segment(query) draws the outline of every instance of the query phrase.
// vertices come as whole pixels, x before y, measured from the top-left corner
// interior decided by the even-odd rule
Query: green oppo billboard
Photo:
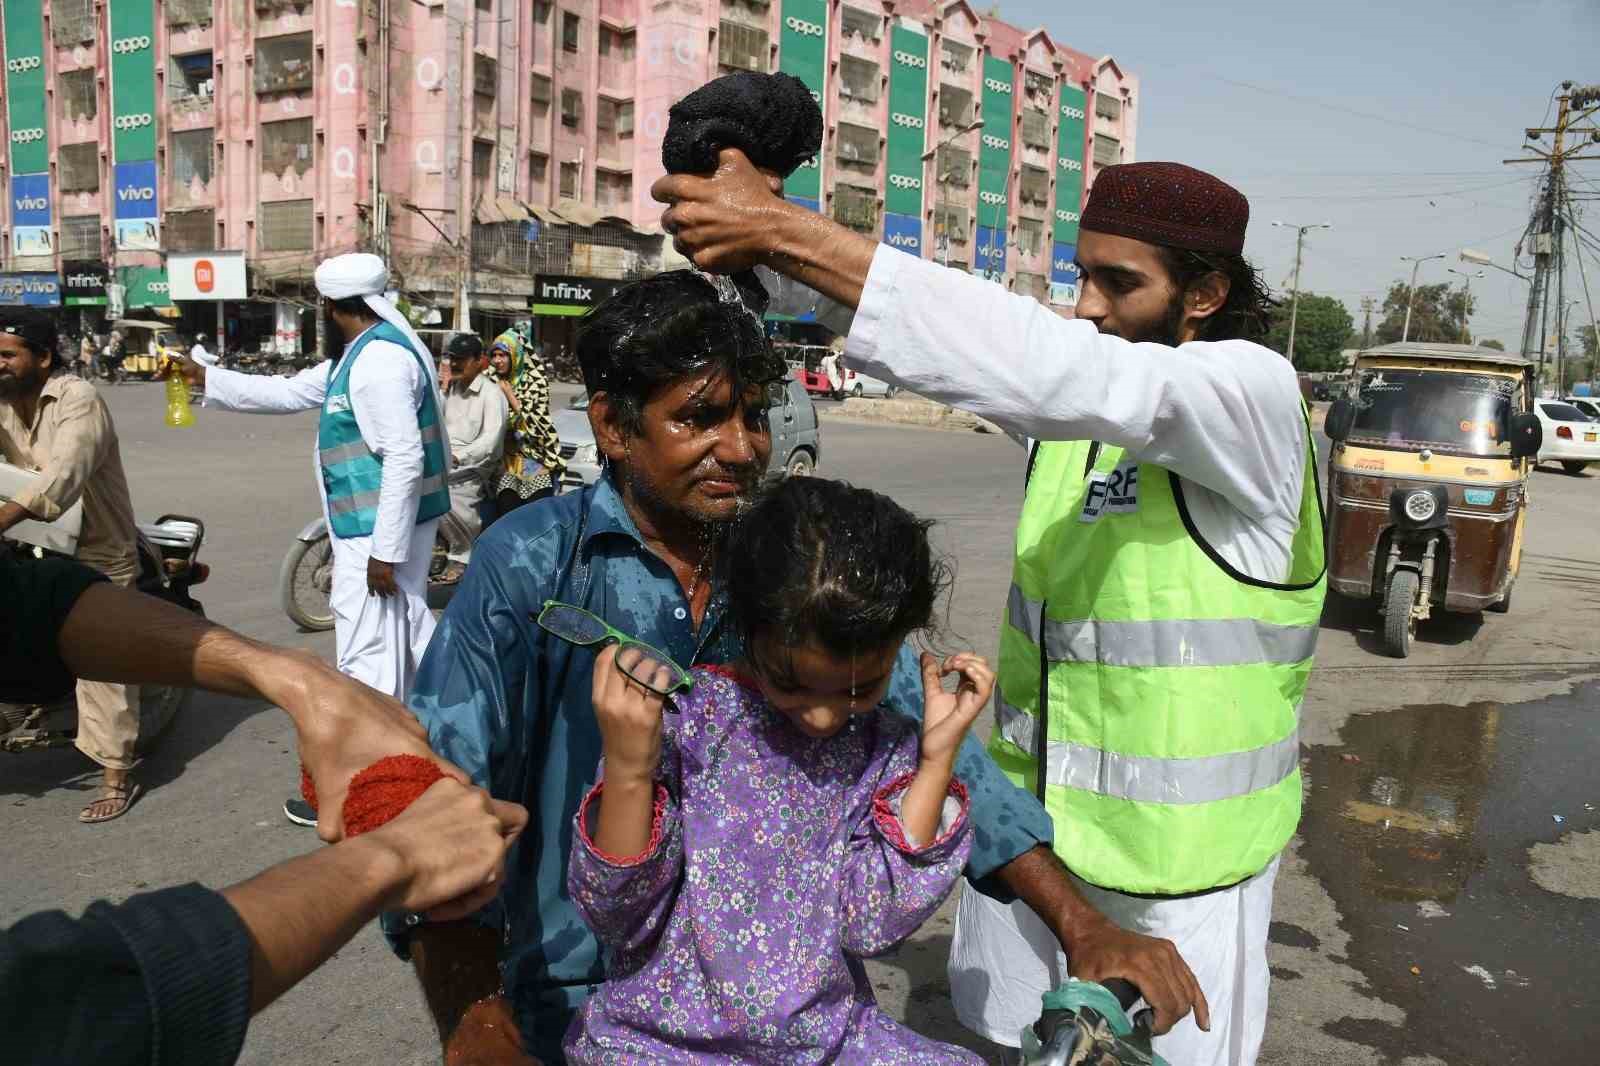
[[[4,0],[3,5],[8,123],[10,134],[10,173],[15,174],[49,173],[49,148],[46,117],[46,82],[43,59],[44,44],[41,0]]]
[[[923,155],[927,126],[928,36],[896,23],[891,34],[891,63],[889,71],[889,123],[886,136],[887,184],[885,195],[885,212],[920,218],[923,206]]]
[[[779,70],[801,79],[821,106],[827,69],[827,0],[783,0],[781,25],[779,37],[780,53]],[[785,182],[785,195],[809,201],[807,205],[820,210],[821,190],[820,157],[801,166]]]
[[[111,45],[111,101],[114,160],[119,163],[155,160],[156,146],[155,29],[153,0],[109,0],[108,28]]]
[[[979,201],[977,225],[999,231],[1003,236],[1006,227],[1014,114],[1014,69],[1011,62],[984,54],[982,110],[983,125],[979,161]]]
[[[1084,152],[1085,148],[1086,96],[1083,90],[1063,83],[1059,108],[1060,116],[1056,166],[1057,192],[1054,216],[1053,237],[1056,242],[1075,245],[1077,241],[1084,180]]]

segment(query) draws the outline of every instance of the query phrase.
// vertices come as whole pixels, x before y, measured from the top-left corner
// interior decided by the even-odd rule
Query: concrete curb
[[[878,422],[957,432],[1000,433],[999,428],[973,414],[913,396],[903,396],[891,399],[848,398],[837,407],[817,409],[822,419],[867,422]]]
[[[817,408],[819,419],[828,421],[877,422],[956,432],[973,432],[999,434],[1003,432],[998,426],[973,414],[913,396],[904,395],[893,399],[848,398],[837,407]],[[1325,422],[1328,406],[1325,401],[1310,404],[1312,429],[1319,432]]]

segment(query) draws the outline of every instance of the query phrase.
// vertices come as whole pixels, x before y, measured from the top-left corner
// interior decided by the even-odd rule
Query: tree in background
[[[1488,339],[1477,342],[1483,347],[1503,352],[1506,350],[1503,342],[1496,339]]]
[[[1296,369],[1306,371],[1339,370],[1343,368],[1342,350],[1351,345],[1355,331],[1352,317],[1346,307],[1336,298],[1302,292],[1299,297],[1294,358]],[[1287,354],[1291,313],[1290,301],[1286,298],[1272,310],[1265,345],[1281,353]]]
[[[1412,309],[1410,340],[1418,341],[1456,343],[1462,342],[1464,327],[1476,303],[1476,298],[1469,299],[1461,290],[1446,283],[1417,286],[1415,303]],[[1383,318],[1374,331],[1378,344],[1396,343],[1402,339],[1408,303],[1411,293],[1410,286],[1397,280],[1392,284],[1382,306]]]
[[[1584,324],[1577,328],[1573,346],[1569,350],[1566,374],[1569,383],[1586,382],[1593,382],[1600,367],[1600,346],[1597,346],[1595,331],[1592,325]]]

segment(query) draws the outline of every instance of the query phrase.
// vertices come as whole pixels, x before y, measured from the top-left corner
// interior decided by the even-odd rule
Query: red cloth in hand
[[[377,828],[396,817],[444,775],[437,765],[428,759],[411,755],[397,755],[384,758],[363,770],[352,779],[343,808],[346,837],[353,837]],[[313,782],[302,767],[301,791],[304,798],[315,810],[317,801]]]

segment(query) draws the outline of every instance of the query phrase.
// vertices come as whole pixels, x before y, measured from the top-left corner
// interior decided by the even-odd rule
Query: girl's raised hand
[[[653,779],[661,756],[663,697],[629,678],[615,665],[619,647],[612,645],[600,653],[595,665],[592,689],[593,708],[602,737],[605,760],[605,775],[608,780],[648,781]]]
[[[924,691],[924,711],[921,742],[921,762],[948,772],[953,766],[958,749],[968,730],[989,699],[995,683],[994,671],[983,657],[969,652],[957,654],[941,660],[925,651],[921,656]],[[942,678],[950,674],[958,674],[959,680],[955,693],[944,692]]]

